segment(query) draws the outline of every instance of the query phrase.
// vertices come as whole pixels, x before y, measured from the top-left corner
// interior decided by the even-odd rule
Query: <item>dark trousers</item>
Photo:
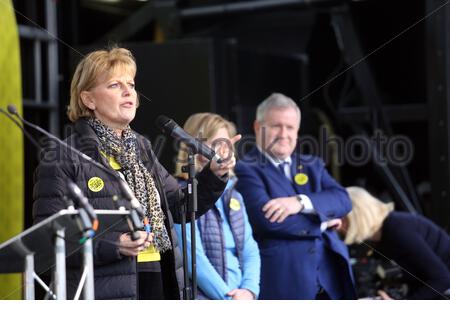
[[[164,294],[161,272],[139,272],[139,300],[161,300],[165,299]]]

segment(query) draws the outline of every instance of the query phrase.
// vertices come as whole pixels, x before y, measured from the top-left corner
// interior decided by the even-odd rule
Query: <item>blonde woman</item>
[[[351,212],[343,219],[340,231],[345,237],[345,243],[349,245],[369,241],[373,242],[376,250],[388,258],[393,260],[405,270],[410,278],[409,291],[406,299],[436,299],[443,298],[449,294],[450,284],[450,239],[447,233],[431,221],[420,215],[414,215],[410,213],[394,211],[394,203],[385,203],[374,197],[364,189],[359,187],[348,187],[347,191],[351,199],[353,208]],[[383,299],[390,298],[383,292],[379,292]]]
[[[245,299],[256,299],[259,293],[260,260],[258,247],[252,235],[252,230],[248,220],[245,206],[241,194],[234,189],[236,179],[232,177],[220,199],[216,202],[214,207],[196,221],[196,240],[197,276],[199,291],[198,298],[219,300],[224,299],[240,300]],[[230,158],[233,153],[233,147],[230,142],[236,131],[234,125],[217,114],[207,113],[197,113],[188,118],[184,126],[185,131],[193,136],[203,139],[205,143],[215,149],[222,158]],[[188,178],[181,170],[182,165],[186,164],[187,155],[182,148],[179,153],[176,175],[182,179]],[[201,170],[206,164],[208,160],[199,155],[196,159],[197,170]],[[188,258],[190,261],[190,227],[188,224],[187,233]],[[180,238],[181,238],[181,225],[174,225]]]
[[[183,282],[181,275],[182,263],[172,222],[182,220],[172,209],[176,206],[175,194],[179,187],[177,182],[158,161],[148,140],[131,129],[130,124],[135,117],[138,104],[138,94],[135,87],[136,63],[132,53],[124,48],[92,51],[82,59],[75,70],[71,85],[71,97],[67,115],[74,124],[74,133],[66,139],[68,144],[83,151],[93,159],[108,168],[120,172],[142,206],[151,226],[152,233],[148,235],[143,231],[138,231],[140,239],[132,240],[126,223],[116,224],[109,230],[95,237],[93,244],[95,271],[95,299],[180,299]],[[36,222],[66,207],[63,196],[68,194],[66,181],[75,181],[94,207],[98,209],[116,209],[113,196],[122,194],[117,180],[102,170],[77,157],[65,148],[53,151],[58,157],[51,159],[44,158],[37,169],[34,196],[33,214]],[[231,157],[228,162],[219,165],[213,161],[198,174],[199,192],[203,197],[199,202],[199,213],[207,211],[221,194],[227,182],[229,168],[235,162]],[[81,274],[79,264],[68,261],[67,282],[68,298],[74,297]],[[150,248],[157,250],[150,258],[145,252]]]

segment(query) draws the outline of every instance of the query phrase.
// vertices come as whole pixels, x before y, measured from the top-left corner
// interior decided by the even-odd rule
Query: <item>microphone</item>
[[[197,139],[190,135],[177,124],[176,122],[164,115],[157,116],[155,123],[156,125],[163,133],[183,142],[191,148],[195,154],[200,154],[210,160],[214,160],[219,164],[224,161],[215,153],[215,151]]]
[[[93,229],[95,232],[98,228],[98,221],[97,216],[94,210],[94,209],[80,188],[73,181],[69,180],[67,184],[69,192],[70,195],[72,199],[77,205],[85,210],[88,214],[93,222]]]
[[[50,133],[38,126],[26,120],[19,115],[16,108],[12,105],[7,105],[7,111],[15,116],[25,124],[31,127],[40,132],[46,136],[56,141],[61,145],[67,148],[79,156],[98,168],[117,179],[119,183],[120,188],[125,197],[130,203],[132,209],[136,211],[139,215],[141,219],[144,219],[145,213],[141,205],[125,181],[123,181],[116,171],[107,168],[103,165],[77,149],[69,145],[65,142],[54,135]],[[137,229],[141,228],[141,223],[138,223],[138,219],[132,219],[134,227]],[[21,129],[25,131],[22,127],[18,124]]]

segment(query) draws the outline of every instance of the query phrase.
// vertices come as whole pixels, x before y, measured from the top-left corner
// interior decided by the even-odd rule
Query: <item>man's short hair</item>
[[[280,93],[273,93],[267,98],[261,102],[257,108],[256,115],[256,120],[259,122],[263,122],[265,118],[266,113],[270,110],[274,109],[278,109],[293,108],[297,113],[300,123],[301,116],[301,112],[299,108],[295,102],[290,98]]]

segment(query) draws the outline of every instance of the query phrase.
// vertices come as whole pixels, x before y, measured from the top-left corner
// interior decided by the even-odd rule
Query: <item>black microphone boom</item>
[[[0,107],[0,112],[2,113],[10,119],[14,124],[20,128],[25,135],[32,143],[39,151],[41,148],[38,142],[32,136],[28,131],[26,131],[22,125],[8,113],[1,108]],[[8,112],[10,107],[11,106],[8,106]]]
[[[223,161],[213,150],[197,139],[190,135],[179,126],[176,122],[164,115],[159,115],[155,122],[156,126],[161,129],[164,134],[169,135],[176,139],[181,141],[187,145],[196,154],[200,154],[210,160],[214,160],[218,163],[221,163]]]
[[[84,208],[85,210],[89,215],[92,221],[96,221],[97,219],[96,213],[95,213],[94,209],[80,188],[74,182],[69,180],[67,184],[70,195],[73,201],[80,207]]]
[[[65,147],[73,152],[93,165],[99,168],[108,174],[114,177],[119,183],[121,190],[131,205],[131,208],[135,210],[139,215],[142,220],[145,216],[145,213],[142,207],[129,187],[126,182],[122,180],[118,173],[112,169],[111,170],[107,168],[103,165],[77,149],[69,145],[65,142],[54,135],[50,133],[38,126],[26,120],[19,115],[16,108],[12,105],[8,105],[7,108],[8,112],[9,112],[15,116],[25,124],[31,127],[40,132],[46,136],[56,141],[61,145]],[[139,228],[142,226],[134,226]]]

